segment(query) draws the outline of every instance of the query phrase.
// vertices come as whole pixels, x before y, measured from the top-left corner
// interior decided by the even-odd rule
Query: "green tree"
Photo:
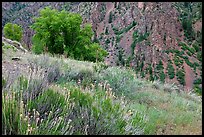
[[[15,40],[19,42],[21,41],[23,33],[23,30],[21,26],[17,25],[17,24],[8,23],[4,26],[3,31],[3,32],[6,38],[8,38],[12,40]]]
[[[88,53],[90,54],[86,54],[85,58],[87,59],[85,60],[89,60],[94,62],[97,61],[95,62],[102,61],[103,61],[105,55],[106,56],[109,54],[104,50],[102,49],[98,43],[93,43],[88,46],[86,46],[86,51],[85,49],[86,53]]]
[[[33,38],[33,43],[35,46],[34,50],[39,49],[45,49],[49,52],[53,54],[65,54],[69,57],[72,57],[79,60],[83,60],[96,61],[96,57],[93,55],[99,55],[99,60],[101,60],[102,56],[106,56],[105,51],[100,46],[95,46],[97,45],[92,42],[92,37],[94,33],[93,33],[91,24],[88,24],[82,25],[82,17],[78,14],[74,13],[70,13],[64,10],[60,11],[46,7],[47,8],[41,10],[40,12],[40,16],[36,18],[35,19],[35,23],[30,27],[34,29],[36,33]],[[98,51],[95,51],[96,48],[97,47]],[[89,51],[90,49],[94,50],[94,51]],[[90,58],[94,56],[94,59]],[[102,53],[97,53],[99,51]]]

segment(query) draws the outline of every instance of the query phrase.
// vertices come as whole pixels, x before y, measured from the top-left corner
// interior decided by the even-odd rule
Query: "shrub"
[[[81,85],[85,87],[90,85],[90,84],[96,80],[96,76],[97,72],[96,74],[93,67],[93,69],[91,68],[82,67],[80,68],[71,68],[69,67],[68,69],[64,71],[62,75],[59,79],[57,83],[64,83],[72,81],[76,83],[80,82]]]
[[[49,65],[47,71],[46,69],[47,73],[47,79],[49,83],[56,82],[61,76],[62,75],[60,70],[60,66],[59,62],[55,61],[57,62],[52,62],[54,63],[50,64],[50,67]]]
[[[197,54],[197,59],[202,62],[202,51],[199,51]]]
[[[196,52],[199,52],[200,50],[200,46],[198,42],[196,42],[198,41],[194,42],[193,46]]]
[[[40,95],[32,101],[28,102],[25,108],[26,112],[22,114],[22,109],[17,109],[18,105],[12,104],[15,102],[8,101],[13,105],[4,105],[3,108],[4,119],[3,120],[3,132],[6,128],[4,120],[8,120],[12,115],[10,114],[15,114],[17,125],[12,120],[10,126],[12,126],[12,134],[22,134],[61,135],[82,134],[86,135],[117,134],[143,134],[146,121],[141,113],[135,111],[133,112],[127,109],[127,103],[121,100],[120,102],[116,101],[114,96],[111,91],[105,92],[104,90],[96,88],[93,93],[87,92],[83,92],[78,88],[71,86],[63,88],[66,90],[65,96],[51,89],[49,89]],[[15,112],[10,111],[6,113],[6,110],[10,110],[9,106],[15,107]],[[26,116],[26,121],[24,125],[21,121],[21,116],[23,121]],[[11,133],[11,130],[4,133],[7,134]],[[3,100],[3,105],[6,100]],[[30,111],[31,108],[34,111]]]
[[[163,82],[164,84],[165,80],[165,75],[163,71],[164,70],[162,70],[159,76],[159,77],[162,83]]]
[[[22,38],[23,32],[22,28],[20,28],[22,27],[16,24],[8,23],[4,26],[3,30],[3,34],[4,32],[5,37],[10,39],[13,40],[20,42]]]
[[[198,79],[194,80],[193,84],[202,84],[202,80],[201,79]]]
[[[174,62],[176,66],[181,66],[183,64],[183,60],[181,60],[178,56],[174,56]]]
[[[121,39],[122,35],[116,35],[116,42],[119,43]]]
[[[197,93],[197,94],[202,96],[202,88],[200,87],[196,84],[194,86],[194,92]]]
[[[121,104],[114,102],[111,98],[111,94],[109,94],[99,90],[95,91],[95,95],[91,95],[88,93],[84,93],[80,91],[77,89],[72,89],[72,91],[70,95],[70,101],[75,104],[75,107],[73,107],[71,113],[69,117],[70,119],[72,116],[72,121],[74,129],[73,134],[105,134],[105,135],[110,134],[140,134],[143,132],[141,127],[144,121],[141,116],[137,113],[134,114],[137,114],[130,117],[125,115],[124,115],[126,111],[124,105],[122,108]],[[87,130],[83,130],[87,127],[85,127],[85,123],[88,123]],[[132,124],[128,124],[131,120]]]
[[[130,70],[122,69],[121,69],[118,67],[110,67],[105,70],[101,71],[101,73],[99,75],[99,81],[101,82],[110,84],[110,86],[116,94],[117,95],[121,95],[123,94],[130,97],[132,93],[136,92],[139,89],[143,87],[143,83],[145,82],[142,82],[139,80],[134,79],[134,72]]]
[[[113,17],[112,12],[110,12],[109,17],[109,23],[112,23],[112,15]]]
[[[174,70],[174,68],[172,64],[170,63],[172,62],[168,62],[167,71],[168,69],[168,74],[170,79],[173,79],[175,75]]]
[[[185,75],[183,71],[179,70],[178,70],[176,74],[178,80],[181,85],[184,85],[185,83],[185,78],[184,80]]]
[[[186,64],[193,68],[194,66],[195,65],[188,60],[190,59],[185,59]]]
[[[108,32],[108,27],[106,27],[105,32],[106,35],[110,34]]]
[[[57,112],[55,111],[59,112],[54,114],[56,114],[60,113],[65,108],[66,108],[65,106],[67,102],[65,97],[63,95],[56,92],[51,89],[47,89],[46,91],[41,94],[36,98],[33,100],[28,102],[27,105],[28,103],[27,109],[33,110],[34,109],[38,110],[38,111],[42,116],[43,120],[44,119],[46,118],[44,114],[47,113],[51,112],[49,111]]]

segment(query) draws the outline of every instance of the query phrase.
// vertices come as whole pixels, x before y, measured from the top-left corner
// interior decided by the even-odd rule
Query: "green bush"
[[[112,16],[113,16],[112,12],[110,12],[109,17],[109,23],[112,23]]]
[[[116,42],[119,43],[122,37],[122,35],[116,35]]]
[[[176,75],[179,82],[181,85],[185,85],[185,75],[183,71],[179,70],[176,72]]]
[[[107,82],[111,85],[110,86],[116,94],[116,95],[120,95],[125,94],[123,95],[131,97],[130,96],[132,95],[130,94],[135,92],[143,86],[142,82],[135,79],[134,78],[134,72],[130,70],[122,69],[121,69],[117,67],[110,67],[105,70],[101,71],[101,73],[99,75],[99,81],[103,82],[103,83]]]
[[[185,59],[186,64],[193,68],[194,66],[195,65],[188,60],[190,59]]]
[[[160,80],[160,81],[164,83],[165,81],[165,74],[162,70],[159,76]]]
[[[199,52],[200,51],[200,47],[201,47],[198,42],[194,42],[193,46],[196,52]]]
[[[183,60],[181,60],[178,56],[174,56],[174,62],[176,66],[181,66],[183,64]]]
[[[47,90],[41,94],[35,99],[31,101],[28,102],[27,105],[28,103],[27,109],[33,110],[34,109],[38,110],[39,113],[43,115],[46,113],[49,113],[51,111],[56,112],[54,111],[59,111],[59,112],[63,110],[65,108],[67,108],[65,106],[67,102],[66,101],[64,96],[63,95],[56,92],[51,89],[49,89]]]
[[[175,75],[174,68],[172,64],[172,62],[168,62],[167,68],[169,77],[171,79],[173,79]]]
[[[127,119],[126,118],[124,114],[128,111],[124,109],[126,107],[122,107],[121,104],[115,102],[111,99],[111,95],[104,92],[105,91],[96,90],[94,95],[92,95],[88,93],[84,93],[77,89],[71,89],[70,98],[70,102],[75,104],[75,106],[72,110],[71,112],[73,125],[74,129],[73,134],[107,134],[140,134],[142,133],[142,127],[141,127],[144,121],[141,116],[137,114],[132,116]],[[84,130],[85,123],[89,124],[88,125],[87,131]],[[131,126],[128,132],[127,126]],[[133,122],[132,124],[128,124],[129,122]],[[136,129],[140,131],[138,133]]]
[[[51,63],[47,71],[47,79],[49,83],[52,83],[57,81],[61,76],[62,75],[60,69],[60,64],[56,61],[57,62],[53,62],[52,65]]]
[[[109,34],[108,29],[108,27],[106,27],[105,32],[106,36],[107,35]]]
[[[23,32],[22,27],[16,24],[8,23],[4,26],[3,31],[3,32],[6,38],[20,42],[22,38]]]
[[[197,93],[197,94],[202,96],[202,88],[200,87],[196,84],[195,83],[193,90],[194,88],[194,92]]]
[[[197,59],[202,62],[202,51],[198,51],[200,52],[197,52]]]
[[[193,84],[202,84],[202,80],[201,79],[198,79],[194,80]]]
[[[32,48],[33,53],[38,54],[42,54],[43,52],[43,47],[39,45],[33,45]]]

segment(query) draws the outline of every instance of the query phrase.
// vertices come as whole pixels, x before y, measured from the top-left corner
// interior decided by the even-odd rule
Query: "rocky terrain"
[[[30,49],[32,45],[31,39],[34,33],[29,27],[34,22],[33,17],[38,16],[38,11],[46,6],[50,6],[61,10],[62,9],[68,10],[71,12],[76,12],[82,15],[84,23],[91,23],[95,34],[93,40],[98,41],[103,48],[107,50],[109,54],[105,60],[106,64],[113,66],[125,66],[133,68],[140,77],[150,80],[158,80],[169,83],[173,82],[177,84],[183,85],[186,90],[194,89],[195,90],[201,90],[202,62],[202,4],[201,2],[138,2],[2,2],[2,27],[9,22],[15,23],[21,25],[24,29],[24,36],[22,42]]]

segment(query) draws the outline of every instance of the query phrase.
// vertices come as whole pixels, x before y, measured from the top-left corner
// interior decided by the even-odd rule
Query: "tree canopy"
[[[40,11],[40,13],[39,17],[35,18],[35,22],[34,23],[31,27],[35,30],[35,34],[32,39],[34,48],[32,49],[36,50],[40,50],[47,51],[53,54],[64,54],[70,57],[80,60],[97,61],[95,60],[102,61],[104,57],[105,55],[106,57],[107,53],[107,52],[101,48],[99,44],[97,43],[93,43],[91,39],[94,33],[93,33],[91,24],[88,24],[82,25],[82,17],[78,14],[74,13],[70,13],[64,10],[60,11],[58,11],[55,9],[51,9],[50,7],[46,7]],[[40,53],[42,52],[37,52]]]
[[[4,26],[3,30],[3,34],[4,32],[5,37],[10,39],[13,40],[20,42],[22,38],[23,31],[21,26],[20,26],[16,24],[8,23]]]

